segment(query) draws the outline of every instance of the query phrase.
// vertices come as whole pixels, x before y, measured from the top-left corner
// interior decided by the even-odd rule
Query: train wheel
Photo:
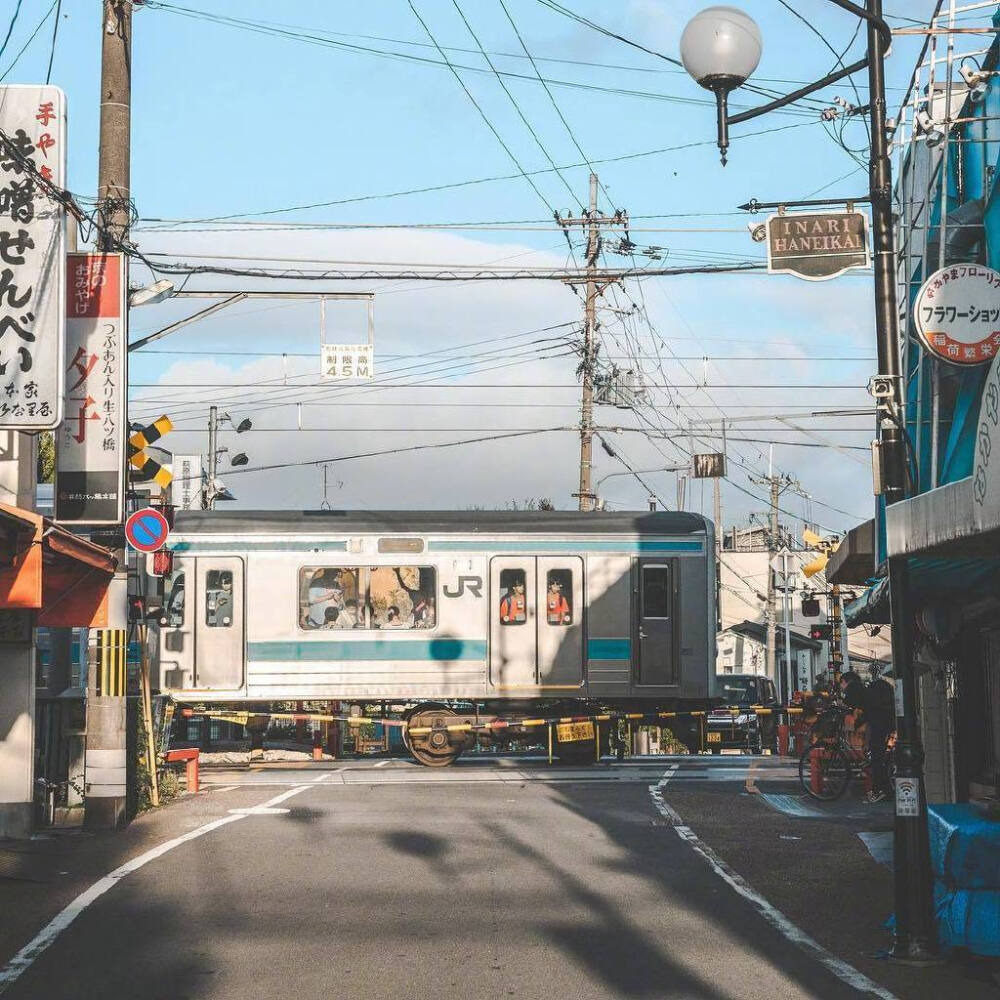
[[[465,747],[466,742],[462,734],[448,733],[446,728],[455,718],[455,713],[446,706],[436,703],[422,703],[412,710],[407,719],[407,726],[403,730],[404,743],[413,758],[419,763],[426,766],[443,767],[452,764],[460,755]],[[417,728],[429,727],[433,730],[429,733],[411,736],[409,732],[410,727]]]

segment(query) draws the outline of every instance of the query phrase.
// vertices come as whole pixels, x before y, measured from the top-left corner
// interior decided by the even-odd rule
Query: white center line
[[[676,766],[667,769],[659,782],[648,787],[655,808],[669,821],[680,838],[690,845],[729,886],[752,905],[760,915],[786,938],[822,965],[836,977],[858,991],[883,1000],[899,1000],[896,996],[873,981],[845,961],[832,954],[794,924],[754,889],[707,845],[684,823],[680,816],[663,798],[663,790],[676,771]]]
[[[248,810],[219,818],[163,843],[128,861],[100,879],[79,895],[60,912],[30,941],[0,969],[0,993],[4,993],[84,910],[130,874],[179,846],[226,825],[256,814],[255,810]],[[306,789],[309,785],[298,785],[261,804],[257,809],[266,810]]]

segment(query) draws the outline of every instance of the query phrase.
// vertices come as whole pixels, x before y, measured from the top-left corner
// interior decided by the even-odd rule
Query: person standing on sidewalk
[[[873,803],[883,801],[891,791],[889,780],[887,761],[887,746],[889,738],[895,728],[895,705],[894,688],[889,682],[876,673],[865,690],[864,710],[867,727],[868,746],[872,764],[872,788],[866,800]]]

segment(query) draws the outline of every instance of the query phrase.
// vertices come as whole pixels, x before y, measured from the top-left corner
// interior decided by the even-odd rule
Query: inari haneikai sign
[[[809,213],[779,213],[768,218],[766,226],[769,273],[790,273],[809,280],[822,280],[834,277],[850,269],[871,267],[869,247],[867,215],[860,211],[850,210],[835,212]]]
[[[56,435],[55,518],[57,522],[94,525],[119,523],[124,517],[125,481],[125,388],[126,364],[125,301],[126,279],[124,255],[116,253],[69,253],[66,305],[66,367],[64,420]]]
[[[64,93],[55,86],[0,86],[0,429],[31,431],[54,430],[62,419],[64,373],[65,209],[47,187],[47,181],[60,190],[65,187],[66,131]]]

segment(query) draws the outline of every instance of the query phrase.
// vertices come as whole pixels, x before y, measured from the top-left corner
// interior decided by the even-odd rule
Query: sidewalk
[[[818,803],[805,796],[797,784],[756,779],[741,792],[709,784],[669,783],[663,796],[693,831],[779,911],[824,947],[894,993],[901,1000],[996,1000],[1000,993],[1000,963],[984,960],[955,958],[938,967],[914,969],[894,965],[886,959],[892,936],[885,925],[892,912],[892,859],[885,856],[886,836],[893,828],[892,804],[867,805],[849,789],[838,803]]]

